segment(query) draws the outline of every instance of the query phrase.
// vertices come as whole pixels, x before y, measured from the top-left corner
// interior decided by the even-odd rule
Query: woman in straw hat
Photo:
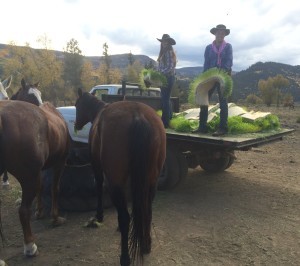
[[[175,69],[177,61],[176,55],[174,51],[172,46],[176,44],[175,40],[167,34],[163,34],[162,39],[156,38],[161,43],[159,55],[157,60],[158,62],[158,71],[165,75],[167,79],[167,85],[161,87],[162,114],[162,121],[166,129],[169,125],[169,122],[172,117],[172,111],[170,106],[170,102],[171,92],[175,82]]]
[[[232,45],[224,40],[225,36],[230,35],[230,30],[224,25],[220,24],[210,30],[211,34],[215,35],[215,40],[211,44],[207,45],[205,50],[204,57],[204,65],[203,72],[215,67],[219,68],[226,71],[230,76],[233,63]],[[213,133],[213,136],[219,136],[227,134],[228,130],[227,126],[228,112],[228,106],[226,97],[223,97],[220,88],[220,84],[216,83],[208,92],[209,98],[216,90],[219,96],[220,112],[220,122],[219,127],[217,131]],[[199,127],[195,132],[203,133],[207,133],[207,125],[206,127],[208,116],[208,107],[209,106],[205,105],[200,106],[199,123]]]

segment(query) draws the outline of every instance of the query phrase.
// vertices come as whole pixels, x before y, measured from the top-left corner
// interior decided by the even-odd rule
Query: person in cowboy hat
[[[232,71],[233,60],[232,45],[224,40],[225,36],[230,35],[230,30],[225,27],[227,26],[220,24],[210,30],[210,32],[215,36],[215,40],[211,44],[207,45],[205,50],[204,57],[204,61],[203,72],[204,72],[211,68],[215,67],[225,70],[230,76]],[[223,97],[220,89],[220,85],[221,84],[217,83],[208,91],[209,99],[213,93],[217,91],[219,99],[220,111],[220,122],[219,127],[217,131],[213,133],[213,136],[219,136],[227,134],[228,130],[227,126],[228,114],[228,107],[227,98]],[[194,133],[207,133],[208,106],[200,106],[199,121],[199,128]]]
[[[167,85],[160,88],[161,90],[162,114],[162,120],[165,128],[169,128],[169,122],[172,117],[172,112],[170,104],[171,91],[175,83],[175,69],[177,61],[176,55],[172,46],[176,44],[176,41],[167,34],[163,34],[161,39],[157,38],[157,40],[161,43],[159,55],[157,60],[158,62],[158,66],[157,70],[167,77]]]

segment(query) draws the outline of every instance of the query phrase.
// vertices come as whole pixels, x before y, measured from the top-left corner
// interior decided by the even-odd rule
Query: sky
[[[102,56],[104,43],[108,44],[108,53],[111,55],[129,53],[136,55],[147,55],[156,61],[160,47],[160,43],[157,39],[166,33],[176,40],[175,50],[178,61],[177,68],[186,67],[203,66],[205,47],[215,39],[209,30],[219,24],[224,24],[231,30],[230,35],[226,36],[225,41],[231,43],[233,48],[233,71],[239,71],[244,70],[257,62],[275,62],[293,65],[300,65],[300,0],[239,0],[221,1],[179,0],[175,1],[165,0],[153,0],[149,1],[139,0],[28,0],[3,0],[1,6],[1,24],[0,43],[5,44],[13,42],[17,45],[24,45],[28,42],[31,48],[45,48],[43,42],[37,40],[47,40],[47,48],[54,50],[63,51],[70,39],[76,39],[84,56]]]

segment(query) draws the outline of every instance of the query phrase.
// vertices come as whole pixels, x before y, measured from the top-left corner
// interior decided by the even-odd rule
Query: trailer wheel
[[[204,159],[199,161],[199,164],[203,170],[207,171],[212,173],[219,172],[223,171],[231,166],[234,160],[234,159],[228,155],[219,158],[213,159]]]
[[[157,189],[160,190],[164,190],[171,189],[177,186],[186,176],[188,171],[188,167],[186,159],[184,155],[176,150],[172,149],[167,149],[166,158],[163,168],[158,180],[158,185]]]
[[[225,169],[228,169],[233,163],[235,159],[233,156],[229,156],[229,161]]]

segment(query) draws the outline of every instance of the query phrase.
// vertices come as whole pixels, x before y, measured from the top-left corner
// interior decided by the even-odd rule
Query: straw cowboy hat
[[[224,30],[226,34],[226,36],[230,34],[230,29],[227,29],[225,25],[221,24],[218,25],[210,30],[211,33],[215,35],[215,33],[219,30]]]
[[[161,39],[157,38],[157,40],[161,42],[164,41],[168,41],[170,45],[175,45],[176,43],[176,41],[167,34],[163,34]]]

